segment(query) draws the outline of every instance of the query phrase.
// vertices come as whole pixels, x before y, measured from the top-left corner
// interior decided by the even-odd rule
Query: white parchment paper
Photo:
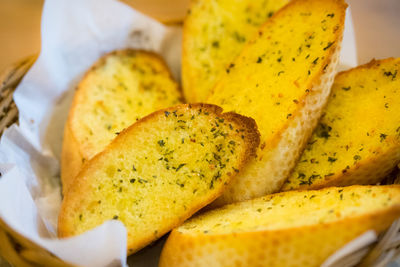
[[[113,50],[130,47],[155,51],[164,57],[176,78],[179,80],[181,43],[181,27],[167,27],[115,0],[46,0],[42,17],[42,49],[37,61],[17,88],[14,98],[19,110],[19,126],[14,125],[5,131],[0,142],[0,171],[2,175],[0,182],[0,216],[10,227],[48,250],[65,261],[83,266],[126,266],[126,230],[120,221],[110,221],[95,229],[77,237],[61,240],[56,237],[57,218],[61,200],[59,174],[59,163],[63,129],[74,87],[85,72],[100,56]],[[357,66],[353,27],[348,15],[346,22],[345,34],[341,58],[342,68]],[[130,260],[134,266],[147,266],[156,265],[162,241],[134,256]]]

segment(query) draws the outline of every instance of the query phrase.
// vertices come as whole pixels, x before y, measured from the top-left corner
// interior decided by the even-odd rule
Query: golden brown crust
[[[119,142],[123,143],[125,138],[133,134],[139,129],[141,124],[152,123],[153,119],[164,115],[166,111],[171,112],[178,110],[183,111],[193,109],[201,109],[206,110],[211,113],[232,123],[245,130],[244,138],[245,142],[245,152],[242,153],[238,168],[240,171],[249,158],[254,156],[256,148],[259,144],[259,133],[255,122],[253,119],[237,114],[231,112],[227,113],[222,113],[222,108],[215,105],[198,103],[194,104],[184,104],[156,111],[143,118],[121,132],[104,150],[93,157],[90,161],[85,164],[79,173],[74,179],[73,183],[64,198],[59,216],[58,227],[58,237],[70,237],[74,231],[68,223],[64,223],[68,220],[67,210],[70,202],[78,202],[86,196],[83,194],[89,190],[89,182],[86,175],[101,167],[101,161]],[[128,239],[128,253],[130,254],[140,249],[165,234],[173,228],[178,226],[203,207],[210,203],[221,195],[228,183],[222,185],[220,189],[215,191],[207,197],[206,201],[189,207],[186,213],[178,218],[173,222],[158,230],[157,236],[151,235],[144,239],[140,240]],[[234,171],[228,179],[232,180],[236,174]]]
[[[85,73],[77,87],[69,112],[68,118],[65,125],[61,161],[61,170],[62,192],[64,196],[72,181],[82,167],[83,163],[91,159],[94,155],[84,149],[77,139],[73,129],[73,122],[76,118],[78,121],[82,114],[77,114],[76,108],[79,102],[79,95],[85,92],[85,87],[82,85],[90,73],[103,66],[109,57],[119,56],[145,55],[155,59],[163,65],[165,70],[168,72],[168,77],[172,80],[174,80],[173,76],[164,59],[155,53],[150,51],[131,49],[124,49],[122,50],[118,50],[107,53],[94,63],[89,70]],[[177,88],[181,93],[181,87]]]
[[[388,58],[382,59],[377,60],[374,58],[370,61],[369,62],[344,71],[339,72],[337,75],[338,76],[339,76],[353,72],[354,70],[367,69],[368,69],[374,66],[379,66],[379,65],[387,62],[391,62],[397,58],[391,57]]]
[[[257,125],[254,119],[232,112],[226,112],[228,113],[223,113],[222,116],[223,117],[228,120],[234,122],[238,125],[242,125],[246,129],[246,133],[245,135],[248,141],[246,148],[246,152],[245,157],[243,161],[243,165],[249,160],[254,157],[256,156],[257,147],[259,146],[260,140],[260,134],[258,130]]]

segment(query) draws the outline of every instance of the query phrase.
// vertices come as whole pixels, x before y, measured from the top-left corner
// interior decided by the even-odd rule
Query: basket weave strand
[[[16,106],[13,100],[13,93],[16,87],[36,59],[36,56],[33,56],[21,61],[6,69],[0,76],[0,136],[5,128],[9,126],[18,120],[18,111]]]
[[[21,267],[38,266],[72,267],[73,265],[66,263],[42,247],[37,245],[16,232],[12,229],[0,218],[0,254],[6,261],[15,266]],[[329,267],[339,267],[362,266],[383,267],[396,257],[400,255],[400,219],[397,219],[385,233],[380,236],[378,242],[337,260]],[[36,59],[36,56],[32,56],[6,69],[0,76],[0,137],[5,129],[18,120],[18,111],[12,97],[15,89],[24,76]],[[385,183],[400,183],[400,172],[398,171],[387,179]]]

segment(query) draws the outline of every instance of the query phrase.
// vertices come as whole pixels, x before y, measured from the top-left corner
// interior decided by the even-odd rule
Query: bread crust
[[[246,163],[250,158],[255,156],[255,152],[256,148],[259,144],[259,134],[256,123],[253,119],[230,112],[226,113],[222,113],[222,108],[215,105],[198,103],[194,104],[183,104],[154,112],[140,120],[124,130],[101,152],[94,156],[91,160],[86,163],[75,178],[69,190],[65,196],[63,202],[59,216],[58,227],[58,237],[70,237],[74,232],[73,225],[68,223],[68,210],[70,207],[70,203],[79,203],[81,199],[85,198],[85,192],[89,191],[90,183],[88,179],[90,173],[101,167],[101,162],[102,158],[106,158],[108,153],[114,149],[119,144],[124,144],[125,139],[131,135],[137,134],[142,124],[152,123],[152,120],[165,115],[166,112],[172,112],[177,110],[182,111],[193,109],[199,109],[206,110],[211,113],[232,123],[245,129],[244,140],[245,149],[240,158],[237,169],[241,170]],[[165,225],[162,229],[158,229],[158,236],[150,235],[144,239],[140,240],[129,238],[127,246],[129,255],[142,248],[163,235],[173,228],[178,226],[195,213],[221,195],[228,183],[226,183],[216,190],[212,191],[205,201],[200,203],[194,203],[188,208],[186,213]],[[231,180],[236,174],[234,171],[228,180]]]
[[[171,72],[163,58],[151,51],[132,49],[125,49],[109,52],[96,61],[86,72],[77,86],[75,94],[71,105],[66,123],[64,127],[64,133],[61,160],[61,170],[62,192],[65,195],[72,181],[82,167],[85,162],[91,159],[94,155],[92,152],[84,148],[78,140],[74,131],[74,120],[79,120],[80,117],[85,115],[77,112],[77,107],[80,103],[80,95],[86,93],[86,88],[82,85],[89,75],[94,71],[105,65],[108,58],[115,56],[143,55],[154,58],[156,60],[164,66],[164,70],[167,71],[170,80],[174,81],[174,79]],[[182,90],[180,86],[178,86],[179,93],[182,94]]]

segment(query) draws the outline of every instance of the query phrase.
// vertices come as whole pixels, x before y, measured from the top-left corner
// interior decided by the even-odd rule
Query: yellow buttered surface
[[[191,4],[190,8],[184,23],[182,65],[182,75],[183,89],[185,97],[188,102],[204,102],[215,84],[228,67],[240,53],[247,42],[255,36],[260,26],[264,23],[278,10],[290,1],[288,0],[262,0],[258,1],[250,0],[221,0],[217,1],[203,0],[193,0]]]
[[[237,203],[204,213],[189,220],[171,233],[164,247],[159,266],[319,266],[333,253],[347,243],[366,231],[373,229],[379,233],[386,229],[394,220],[400,216],[400,186],[353,186],[345,188],[332,187],[316,191],[292,191],[271,195],[245,202]]]
[[[158,111],[142,119],[118,135],[105,150],[86,163],[71,185],[63,200],[58,227],[59,237],[66,237],[80,234],[93,228],[108,220],[117,219],[124,223],[128,232],[128,254],[134,253],[178,225],[219,196],[230,181],[242,168],[249,158],[253,158],[259,142],[259,134],[254,120],[234,113],[222,113],[222,109],[214,105],[196,104],[193,105],[181,105]]]
[[[391,59],[373,61],[367,64],[339,74],[335,80],[327,107],[324,109],[322,118],[300,160],[287,182],[283,185],[283,190],[319,188],[330,186],[345,186],[355,184],[374,184],[378,182],[391,172],[400,161],[400,59]]]
[[[69,185],[81,168],[84,162],[88,160],[101,151],[116,137],[118,133],[138,120],[154,111],[181,103],[181,95],[178,85],[173,79],[164,61],[157,55],[149,52],[130,50],[121,50],[109,54],[99,60],[86,74],[79,84],[71,107],[68,120],[65,126],[62,157],[62,168],[61,173],[64,194],[68,189]]]
[[[298,0],[290,3],[278,12],[266,23],[259,29],[257,38],[249,42],[236,60],[230,65],[225,74],[213,89],[206,102],[220,105],[226,110],[231,110],[255,119],[261,134],[261,144],[257,153],[257,159],[252,161],[219,200],[219,204],[228,203],[256,197],[278,191],[294,166],[299,155],[317,122],[323,106],[327,100],[334,77],[340,49],[345,16],[346,4],[340,0],[319,1],[315,0]]]

